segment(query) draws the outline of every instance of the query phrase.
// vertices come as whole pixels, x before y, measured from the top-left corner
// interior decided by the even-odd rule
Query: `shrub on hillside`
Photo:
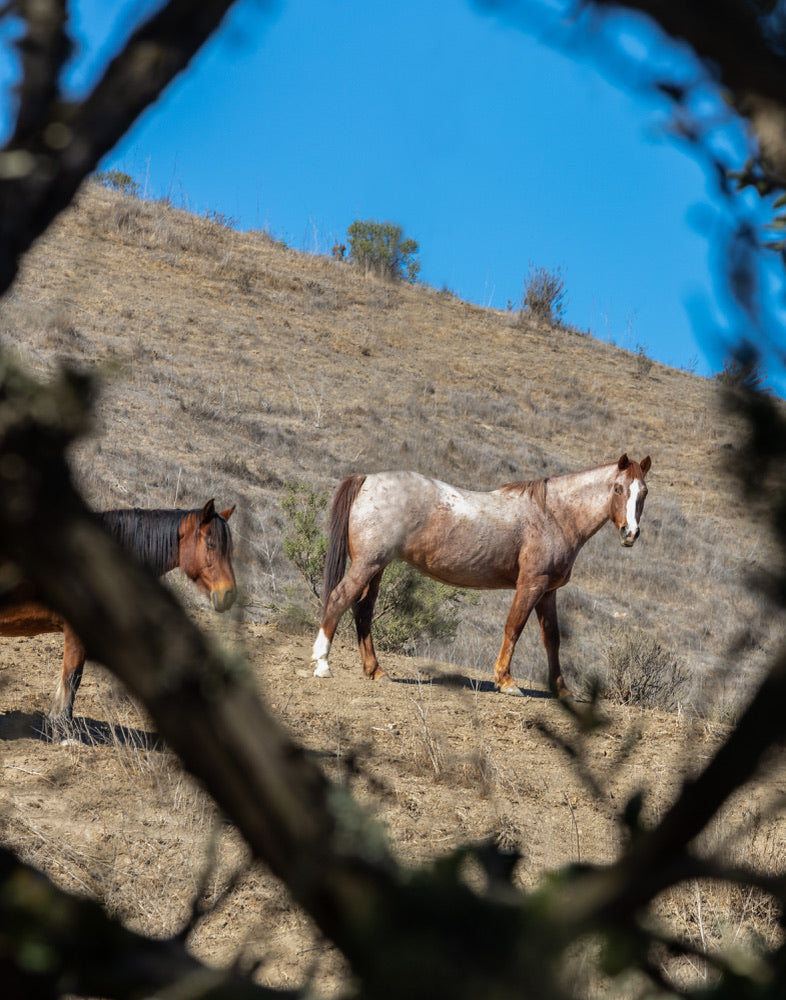
[[[396,561],[388,567],[383,576],[373,622],[374,641],[381,650],[396,652],[410,652],[419,640],[426,639],[448,642],[455,638],[459,622],[458,605],[462,599],[473,600],[464,591],[442,584],[423,576],[404,563]],[[321,602],[323,571],[327,549],[327,537],[321,527],[328,499],[327,493],[315,491],[301,484],[289,484],[282,505],[287,521],[284,537],[284,551],[303,577],[312,595]],[[293,604],[283,609],[284,617],[291,623],[306,624],[310,614],[306,610]]]
[[[648,376],[653,366],[654,362],[647,353],[646,345],[638,344],[635,355],[636,361],[636,377],[643,379]]]
[[[721,370],[715,374],[715,380],[726,389],[738,390],[761,391],[766,390],[766,371],[759,357],[752,353],[743,353],[726,357]]]
[[[283,545],[285,554],[294,564],[306,582],[311,593],[317,600],[321,600],[321,584],[327,548],[327,538],[320,526],[328,501],[328,493],[315,491],[302,484],[292,483],[287,486],[281,505],[288,521],[288,529],[284,536]]]
[[[450,643],[455,638],[459,622],[459,603],[467,596],[465,592],[425,577],[404,562],[395,561],[386,569],[375,610],[373,634],[375,645],[383,651],[410,653],[418,641],[425,639]]]
[[[113,190],[135,197],[139,197],[140,193],[139,185],[131,175],[117,169],[112,169],[104,171],[99,171],[93,174],[93,179],[96,183]]]
[[[420,262],[414,259],[419,250],[419,244],[413,239],[404,237],[402,228],[390,222],[378,222],[374,220],[357,220],[347,230],[350,260],[363,268],[367,273],[371,272],[392,280],[405,279],[414,283],[420,270]]]
[[[686,670],[674,652],[666,649],[650,636],[627,625],[615,625],[608,628],[605,635],[606,657],[606,674],[601,684],[605,698],[620,704],[630,704],[667,711],[674,711],[684,703],[688,694],[689,677]]]
[[[520,319],[531,317],[560,325],[562,322],[566,306],[564,280],[559,267],[554,272],[545,267],[536,267],[531,264],[524,286]]]

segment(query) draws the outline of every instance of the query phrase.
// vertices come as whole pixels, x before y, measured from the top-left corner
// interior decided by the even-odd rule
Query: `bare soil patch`
[[[248,623],[235,626],[231,641],[242,645],[263,699],[333,780],[346,784],[374,818],[402,865],[421,866],[465,844],[491,840],[522,854],[514,879],[523,887],[534,886],[545,873],[575,862],[607,861],[615,856],[623,837],[619,816],[632,793],[646,788],[646,815],[654,820],[678,792],[683,780],[706,762],[723,737],[725,729],[694,718],[609,706],[607,726],[582,743],[582,764],[595,786],[594,792],[560,744],[580,742],[573,722],[544,690],[532,689],[520,700],[492,692],[490,672],[398,656],[386,657],[393,681],[373,683],[361,676],[355,651],[345,642],[335,648],[332,680],[318,680],[309,675],[310,638],[283,634],[276,626]],[[311,978],[319,995],[334,995],[347,981],[341,956],[316,931],[270,874],[249,862],[241,839],[156,737],[151,725],[103,668],[89,663],[77,703],[79,720],[73,745],[48,745],[36,735],[55,680],[59,642],[55,636],[5,642],[0,653],[3,840],[69,890],[96,896],[132,927],[155,936],[171,935],[185,926],[197,895],[210,912],[197,923],[190,940],[194,952],[211,963],[263,959],[257,978],[265,984],[292,987]],[[765,865],[783,864],[783,845],[775,810],[786,792],[786,767],[781,760],[765,781],[718,818],[715,836]],[[718,941],[733,928],[743,941],[755,932],[774,933],[775,913],[724,897],[706,885],[663,900],[663,916],[691,935]],[[239,872],[239,879],[225,898],[222,894]]]

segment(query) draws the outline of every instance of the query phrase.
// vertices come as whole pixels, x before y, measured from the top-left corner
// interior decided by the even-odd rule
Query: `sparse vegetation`
[[[565,282],[560,268],[552,270],[542,266],[531,265],[525,281],[520,315],[522,319],[529,317],[558,325],[562,325],[566,304]]]
[[[329,500],[327,491],[317,491],[302,483],[289,483],[281,503],[288,522],[283,542],[285,555],[292,561],[307,584],[309,590],[314,598],[321,601],[321,585],[327,547],[327,537],[322,528],[323,515]]]
[[[650,373],[654,363],[648,354],[646,345],[638,344],[635,353],[636,367],[636,374],[638,378],[646,378]]]
[[[416,258],[420,245],[413,238],[405,238],[401,227],[391,222],[379,222],[373,220],[356,220],[347,230],[350,260],[367,272],[393,280],[405,279],[411,282],[415,282],[420,269],[420,263]]]
[[[725,388],[738,390],[745,389],[760,390],[764,388],[766,383],[766,371],[761,361],[755,354],[743,353],[737,353],[725,358],[722,368],[715,376],[716,381]]]
[[[220,226],[231,230],[236,228],[239,220],[235,217],[213,209],[207,209],[204,213],[204,218],[208,221]]]
[[[615,625],[607,628],[605,634],[606,656],[606,673],[601,682],[604,696],[615,703],[671,711],[685,707],[690,689],[690,676],[676,654],[668,650],[650,636],[627,625]]]
[[[138,182],[130,175],[118,169],[111,169],[109,170],[96,172],[93,176],[94,182],[98,184],[127,195],[138,197],[140,196],[140,188]]]

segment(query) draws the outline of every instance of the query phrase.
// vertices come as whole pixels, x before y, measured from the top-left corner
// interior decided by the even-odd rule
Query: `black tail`
[[[326,610],[330,595],[343,577],[349,555],[348,521],[351,508],[366,478],[364,475],[353,475],[346,478],[339,487],[334,499],[330,517],[328,545],[323,580],[323,615]]]

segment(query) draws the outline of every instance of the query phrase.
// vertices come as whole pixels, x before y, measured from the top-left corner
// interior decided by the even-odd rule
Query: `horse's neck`
[[[137,559],[159,576],[167,573],[179,565],[179,552],[178,529],[183,512],[179,511],[137,509],[137,510],[106,511],[101,516],[104,524],[121,547],[135,555]]]
[[[586,471],[553,478],[548,481],[548,506],[565,534],[576,547],[580,547],[606,523],[610,515],[610,493],[614,479],[616,466],[610,465]]]

